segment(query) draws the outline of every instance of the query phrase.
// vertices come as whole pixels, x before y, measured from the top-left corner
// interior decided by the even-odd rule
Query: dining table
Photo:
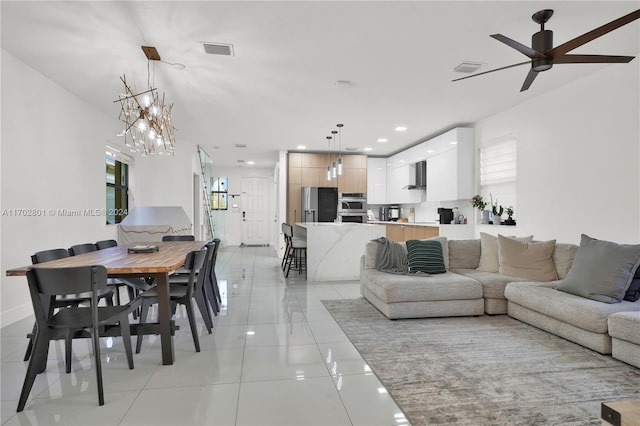
[[[109,277],[126,279],[143,277],[152,279],[157,287],[158,307],[158,323],[132,324],[132,334],[159,334],[161,342],[162,365],[172,365],[175,360],[175,351],[172,337],[177,328],[172,319],[172,313],[169,294],[169,274],[183,266],[187,254],[192,251],[202,249],[207,241],[165,241],[142,244],[157,246],[158,250],[150,252],[129,250],[141,246],[141,244],[132,244],[117,246],[56,260],[6,270],[6,276],[25,276],[28,268],[47,267],[73,267],[95,265],[101,265],[105,267]]]

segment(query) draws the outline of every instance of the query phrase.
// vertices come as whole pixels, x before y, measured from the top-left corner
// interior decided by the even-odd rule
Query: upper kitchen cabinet
[[[409,160],[404,160],[398,163],[397,167],[392,165],[387,167],[387,203],[396,204],[414,204],[423,202],[425,193],[424,189],[408,189],[407,187],[415,184],[416,167],[415,163],[408,163]]]
[[[367,160],[367,204],[387,204],[387,158],[373,158],[369,157]]]
[[[474,149],[475,145],[474,138],[474,128],[456,128],[438,137],[430,149],[434,152],[427,154],[427,201],[450,201],[464,199],[470,199],[474,194]]]

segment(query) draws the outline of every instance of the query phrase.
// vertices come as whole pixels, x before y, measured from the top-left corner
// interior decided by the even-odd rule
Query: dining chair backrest
[[[165,235],[162,237],[162,241],[195,241],[195,237],[192,235]]]
[[[80,244],[74,245],[69,248],[69,252],[71,256],[79,255],[82,254],[95,251],[97,250],[97,248],[96,244],[92,243],[83,243],[85,244]]]
[[[289,239],[293,238],[293,227],[290,225],[285,223],[282,227],[284,232],[285,236]]]
[[[98,250],[100,250],[108,248],[117,246],[118,244],[116,240],[111,239],[109,240],[104,240],[98,241],[95,243]]]
[[[196,286],[202,287],[205,274],[198,274],[204,265],[207,251],[206,249],[200,249],[202,250],[192,251],[186,255],[185,260],[184,268],[189,274],[189,279],[187,291],[188,297],[192,297]]]
[[[54,249],[37,252],[33,255],[31,257],[32,264],[36,264],[50,261],[69,257],[71,255],[67,249],[60,248],[58,249]]]
[[[29,284],[38,295],[65,295],[96,291],[107,286],[107,272],[105,267],[100,265],[89,265],[89,266],[54,268],[37,267],[31,268],[27,271],[27,276]]]

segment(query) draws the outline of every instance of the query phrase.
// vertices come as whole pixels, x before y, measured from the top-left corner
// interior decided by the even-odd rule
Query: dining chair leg
[[[24,361],[28,361],[31,355],[33,348],[33,340],[36,333],[36,324],[34,324],[31,334],[27,334],[28,342],[28,343],[23,360]]]
[[[127,358],[129,369],[134,369],[134,366],[132,348],[130,330],[130,326],[128,316],[128,312],[122,315],[119,323],[124,347]]]
[[[74,331],[68,328],[65,338],[65,370],[68,375],[71,371],[72,353],[72,342],[73,338],[72,338]]]
[[[192,300],[187,300],[185,304],[187,312],[188,318],[196,352],[200,352],[200,347],[198,334],[196,324],[195,317]]]
[[[97,385],[99,404],[100,406],[104,405],[104,397],[102,375],[100,352],[99,335],[97,326],[94,325],[94,329],[92,331],[92,335],[93,347],[95,362],[97,381]]]
[[[139,319],[139,324],[144,324],[146,321],[149,307],[149,303],[145,300],[142,300],[142,303],[140,308]],[[136,354],[140,353],[144,335],[142,334],[138,334],[137,337],[136,346],[136,350],[135,352]]]
[[[205,299],[205,295],[203,289],[200,290],[195,293],[195,299],[208,332],[210,334],[212,334],[213,325],[211,316]]]
[[[33,338],[33,348],[27,369],[17,408],[17,412],[23,411],[29,395],[38,374],[44,370],[42,365],[46,366],[46,361],[48,354],[49,340],[49,335],[47,330],[41,330],[36,333]]]

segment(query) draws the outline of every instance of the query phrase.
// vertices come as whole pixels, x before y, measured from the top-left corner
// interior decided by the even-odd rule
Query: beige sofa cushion
[[[492,235],[481,232],[480,234],[481,246],[481,252],[479,264],[477,269],[481,271],[488,272],[499,273],[498,241],[497,237]],[[506,237],[509,238],[514,238],[519,241],[524,242],[530,242],[533,240],[533,236],[528,236],[526,237]]]
[[[608,319],[609,334],[613,337],[621,339],[635,344],[640,346],[640,311],[634,312],[622,312],[610,315]]]
[[[555,240],[540,242],[532,242],[528,243],[517,241],[513,239],[498,235],[499,274],[524,278],[531,280],[545,282],[557,280],[557,276],[554,263],[552,257],[555,247]]]
[[[554,251],[552,258],[554,263],[558,279],[564,279],[566,276],[572,265],[573,260],[578,249],[578,246],[574,244],[560,243],[556,243]]]
[[[614,304],[607,304],[556,290],[552,287],[558,281],[549,283],[523,282],[513,282],[507,285],[505,291],[505,296],[509,301],[534,311],[591,332],[604,334],[608,332],[607,317],[612,314],[619,312],[640,310],[640,302],[629,302],[625,301]]]
[[[471,239],[467,240],[448,240],[449,262],[449,267],[451,270],[456,269],[474,269],[478,268],[481,252],[481,243],[479,239]]]
[[[513,276],[509,276],[486,272],[475,270],[477,269],[453,269],[450,271],[473,279],[477,281],[482,285],[484,298],[497,299],[505,300],[504,294],[505,288],[510,282],[525,282],[530,280],[523,278]]]
[[[480,283],[473,279],[449,272],[442,274],[427,276],[404,275],[392,274],[371,269],[365,269],[364,274],[365,287],[384,303],[432,301],[482,299],[482,287]]]

